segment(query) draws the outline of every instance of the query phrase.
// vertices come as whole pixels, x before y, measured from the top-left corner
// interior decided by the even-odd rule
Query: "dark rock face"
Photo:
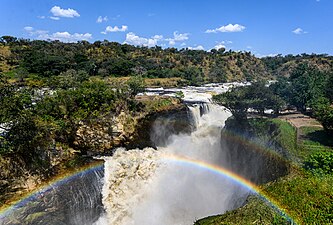
[[[102,191],[102,178],[104,175],[104,170],[102,166],[85,172],[78,173],[65,182],[61,182],[50,186],[29,197],[15,208],[9,215],[4,218],[0,218],[0,224],[3,225],[40,224],[74,225],[90,225],[98,219],[103,211],[101,191]]]
[[[276,148],[277,144],[271,140],[261,140],[253,134],[247,132],[247,128],[236,128],[233,123],[233,127],[227,126],[225,128],[221,133],[221,148],[225,149],[225,156],[228,169],[240,175],[254,183],[259,184],[267,183],[276,179],[289,173],[289,164],[281,153],[281,149]]]
[[[165,111],[152,114],[147,116],[140,121],[139,122],[136,128],[136,131],[131,138],[125,145],[126,149],[140,148],[151,147],[155,148],[161,146],[161,147],[166,146],[170,137],[173,135],[176,135],[180,133],[189,133],[193,130],[191,123],[191,117],[187,107],[184,104],[183,106],[169,111]]]

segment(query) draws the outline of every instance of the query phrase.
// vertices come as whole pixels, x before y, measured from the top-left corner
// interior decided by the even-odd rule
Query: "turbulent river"
[[[0,224],[32,224],[107,225],[190,225],[200,218],[211,215],[219,214],[238,207],[244,203],[249,191],[231,180],[215,173],[210,172],[193,163],[186,162],[200,162],[204,164],[216,165],[229,168],[232,162],[227,160],[227,154],[221,142],[221,132],[227,119],[231,114],[224,108],[210,102],[210,92],[214,87],[191,89],[183,90],[185,95],[184,99],[188,105],[188,115],[193,127],[192,132],[169,135],[167,140],[163,140],[163,144],[156,143],[157,149],[150,148],[129,150],[117,149],[111,157],[102,157],[105,161],[104,166],[79,175],[60,185],[51,187],[42,193],[38,193],[25,204],[16,208],[5,217],[1,219]],[[168,129],[165,123],[155,123],[152,128],[153,136],[161,136]],[[160,91],[152,90],[149,94],[161,94]],[[226,91],[227,87],[219,88],[220,92]],[[172,94],[180,90],[171,90],[167,94]]]

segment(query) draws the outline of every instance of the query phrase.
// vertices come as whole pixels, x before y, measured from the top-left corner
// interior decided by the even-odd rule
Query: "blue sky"
[[[258,56],[262,56],[274,54],[323,53],[333,55],[333,0],[208,0],[202,1],[190,0],[62,0],[1,0],[0,11],[0,36],[7,35],[32,39],[58,39],[62,41],[71,42],[79,40],[87,40],[91,42],[98,40],[106,40],[139,45],[183,48],[184,47],[208,50],[224,46],[227,49],[246,51],[250,51]]]

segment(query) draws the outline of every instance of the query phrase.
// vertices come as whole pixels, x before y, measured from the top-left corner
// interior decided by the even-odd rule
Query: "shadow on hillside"
[[[317,130],[312,132],[311,132],[305,135],[304,137],[309,140],[315,142],[316,142],[324,146],[333,147],[333,140],[332,135],[331,135],[324,130]]]

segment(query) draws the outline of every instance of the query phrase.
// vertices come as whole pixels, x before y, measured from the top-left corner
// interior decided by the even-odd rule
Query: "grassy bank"
[[[329,147],[331,142],[324,130],[317,128],[302,128],[304,136],[297,142],[297,138],[296,129],[291,126],[288,122],[277,119],[251,119],[249,129],[253,130],[260,135],[268,134],[273,139],[288,152],[287,156],[290,160],[292,167],[291,172],[286,176],[269,183],[262,185],[260,188],[264,194],[281,206],[297,224],[333,224],[333,190],[332,186],[333,182],[333,173],[332,168],[333,156],[332,151]],[[241,224],[289,224],[291,223],[282,217],[265,203],[256,196],[250,196],[244,206],[235,210],[229,211],[224,214],[205,218],[197,221],[195,225]],[[268,132],[272,125],[276,125],[276,129],[272,132]],[[322,155],[322,151],[329,152]],[[303,148],[305,143],[308,148]]]

